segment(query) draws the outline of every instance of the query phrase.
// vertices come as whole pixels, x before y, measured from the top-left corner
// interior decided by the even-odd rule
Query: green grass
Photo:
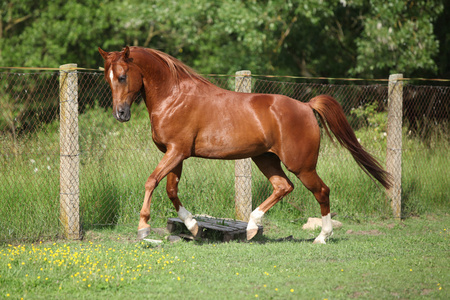
[[[83,231],[105,225],[136,226],[144,195],[144,184],[162,156],[152,142],[150,123],[143,103],[132,106],[132,118],[130,122],[121,124],[111,116],[111,110],[93,106],[80,116],[80,210]],[[31,240],[61,236],[61,226],[59,220],[59,122],[54,122],[43,126],[37,132],[23,136],[13,144],[7,135],[0,136],[0,207],[0,242],[19,240]],[[448,131],[437,129],[427,142],[404,133],[403,176],[403,216],[408,217],[448,210],[450,178],[447,171],[449,142]],[[333,146],[327,138],[323,138],[317,170],[324,181],[331,189],[331,208],[341,216],[354,220],[360,220],[366,217],[390,218],[391,210],[383,189],[374,183],[358,167],[347,151],[338,146]],[[231,218],[235,217],[234,208],[234,162],[191,158],[185,161],[179,188],[179,195],[182,202],[192,213]],[[274,219],[296,220],[320,215],[319,206],[312,195],[294,175],[288,174],[296,189],[267,213]],[[165,192],[165,179],[154,192],[150,222],[152,226],[163,226],[168,217],[177,215]],[[369,127],[358,130],[357,135],[361,143],[383,162],[386,151],[386,137],[376,128]],[[257,206],[271,194],[272,186],[253,164],[253,206]]]
[[[87,231],[86,240],[79,242],[60,241],[7,245],[0,247],[0,299],[43,299],[54,298],[63,299],[146,298],[179,299],[329,299],[347,299],[352,298],[375,299],[392,298],[413,299],[418,298],[449,299],[449,230],[450,218],[449,214],[429,215],[419,218],[410,218],[401,222],[368,220],[359,224],[343,219],[344,227],[336,232],[327,245],[315,245],[310,242],[319,233],[300,230],[301,224],[280,219],[264,218],[265,235],[254,241],[222,243],[216,240],[193,242],[165,243],[157,248],[134,240],[134,232],[125,226],[109,229]],[[293,240],[277,240],[293,234]],[[164,238],[153,233],[153,238]]]

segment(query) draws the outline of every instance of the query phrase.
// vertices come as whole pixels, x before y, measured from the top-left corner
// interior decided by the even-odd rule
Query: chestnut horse
[[[328,95],[316,96],[306,104],[283,95],[239,93],[222,89],[209,82],[180,61],[160,51],[137,47],[126,47],[120,52],[106,52],[98,48],[105,61],[105,76],[112,91],[114,117],[122,123],[130,120],[130,107],[139,93],[143,96],[150,118],[153,142],[165,154],[145,184],[145,194],[138,227],[138,238],[143,240],[149,233],[150,204],[153,192],[160,181],[167,175],[167,193],[181,219],[195,237],[198,231],[198,225],[192,214],[183,207],[177,194],[183,161],[191,156],[213,159],[240,159],[250,157],[273,186],[273,193],[250,214],[247,230],[247,240],[253,239],[262,217],[271,207],[293,190],[294,186],[282,170],[280,161],[309,189],[320,204],[323,228],[314,242],[324,244],[332,233],[329,199],[330,190],[316,173],[316,166],[319,152],[320,132],[314,111],[318,113],[328,135],[332,132],[340,144],[348,149],[360,167],[370,176],[377,180],[386,188],[390,187],[390,176],[372,156],[362,148],[350,126],[339,103]]]

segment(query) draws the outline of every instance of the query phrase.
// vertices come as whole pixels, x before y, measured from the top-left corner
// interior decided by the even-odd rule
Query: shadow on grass
[[[274,243],[285,244],[290,244],[295,243],[300,245],[303,244],[313,244],[314,240],[313,238],[309,239],[285,238],[277,239],[262,237],[257,239],[253,239],[249,241],[245,240],[235,240],[232,242],[236,242],[239,244],[245,244],[262,245]],[[185,241],[190,243],[193,247],[200,247],[213,244],[225,244],[230,242],[225,242],[221,239],[213,240],[209,239],[195,240],[184,239]],[[155,244],[150,242],[150,243],[141,244],[141,249],[152,249],[162,247],[164,247],[165,242],[162,244]],[[332,238],[327,241],[327,244],[338,244],[342,242],[346,242],[350,239],[346,237]],[[319,248],[321,244],[317,244]]]
[[[314,238],[294,238],[291,236],[289,236],[285,238],[270,238],[263,236],[261,236],[254,240],[248,241],[246,242],[253,242],[261,244],[270,243],[312,243],[314,242]],[[335,238],[333,237],[327,240],[327,244],[337,244],[343,241],[347,241],[350,240],[346,237],[337,237]]]
[[[211,231],[206,234],[204,234],[202,238],[195,239],[185,230],[177,230],[176,232],[172,232],[171,235],[177,235],[181,237],[187,242],[191,242],[197,246],[201,246],[211,244],[219,244],[233,242],[248,244],[259,244],[257,245],[272,243],[313,243],[315,238],[294,238],[292,235],[287,237],[281,238],[275,238],[269,237],[262,235],[256,235],[253,239],[249,241],[242,235],[237,238],[230,241],[224,241],[224,234],[216,231]],[[338,244],[343,241],[347,241],[350,239],[347,237],[333,237],[327,240],[327,244]]]

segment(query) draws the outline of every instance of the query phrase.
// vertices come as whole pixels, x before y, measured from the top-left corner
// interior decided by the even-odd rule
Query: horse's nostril
[[[130,118],[130,111],[129,106],[122,106],[117,108],[115,116],[117,120],[122,121],[120,122],[125,122],[129,120]]]

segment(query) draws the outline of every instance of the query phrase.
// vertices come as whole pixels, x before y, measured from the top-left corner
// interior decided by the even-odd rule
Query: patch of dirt
[[[394,225],[396,224],[392,223],[385,226],[389,229],[392,229],[396,226]]]
[[[378,235],[382,235],[385,234],[375,229],[374,230],[366,231],[358,231],[348,230],[347,229],[346,234],[361,235],[374,235],[374,236]]]
[[[437,219],[435,215],[433,214],[429,214],[426,216],[427,220],[434,221],[438,220]]]
[[[420,295],[424,296],[427,295],[433,291],[432,289],[423,289]]]
[[[362,297],[367,294],[367,291],[362,291],[364,292],[355,292],[351,295],[348,297],[353,298],[358,298]]]

